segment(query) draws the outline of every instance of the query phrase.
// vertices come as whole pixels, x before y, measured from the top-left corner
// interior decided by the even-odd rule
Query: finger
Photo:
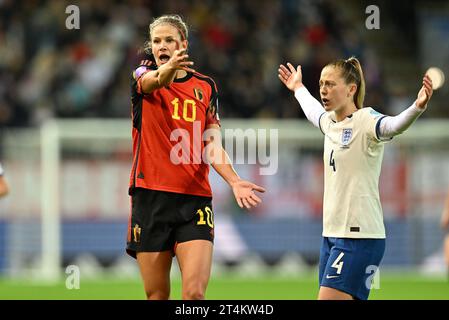
[[[196,71],[197,70],[187,67],[181,67],[180,69],[185,71],[188,72],[195,73]]]
[[[287,65],[291,73],[295,73],[296,71],[296,70],[292,64],[288,62]]]
[[[285,85],[287,85],[286,82],[286,80],[280,75],[278,76],[281,82]]]
[[[178,54],[179,55],[184,55],[187,49],[188,48],[179,48],[178,50],[177,48]]]
[[[278,73],[278,77],[284,82],[288,80],[288,79],[285,75],[285,74]]]
[[[263,202],[262,201],[256,194],[252,193],[250,196],[251,198],[259,204]]]
[[[286,74],[290,75],[292,73],[288,70],[290,69],[287,69],[284,65],[280,65],[280,69]]]
[[[424,79],[422,80],[427,79],[431,81],[431,79],[429,75],[427,74],[425,74],[423,78]]]
[[[432,80],[428,77],[424,77],[423,80],[423,84],[428,84],[432,85]]]
[[[248,200],[247,201],[251,206],[252,207],[256,207],[258,203],[251,198],[252,197],[248,197],[244,200]]]
[[[429,95],[431,94],[433,90],[432,84],[430,81],[430,83],[427,81],[423,83],[423,86],[427,94]]]
[[[236,200],[240,208],[243,208],[243,205],[241,199],[236,197]]]
[[[284,68],[284,69],[279,68],[278,71],[279,74],[283,76],[283,77],[287,79],[291,74],[289,71]]]
[[[251,207],[252,206],[248,203],[247,199],[243,198],[242,201],[242,202],[247,209],[250,209]]]
[[[302,68],[301,65],[298,65],[296,71],[296,72],[301,73]]]
[[[186,67],[194,65],[194,62],[192,61],[182,61],[178,64],[181,66],[186,66]]]
[[[175,39],[174,40],[176,44],[176,50],[180,50],[181,46],[181,45],[180,41],[179,41]]]
[[[262,187],[255,184],[252,184],[252,189],[263,193],[266,191],[265,188]]]

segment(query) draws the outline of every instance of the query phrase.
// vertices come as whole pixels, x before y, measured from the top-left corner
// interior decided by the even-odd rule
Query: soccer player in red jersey
[[[155,19],[149,26],[149,49],[151,55],[134,71],[132,80],[133,164],[130,178],[131,214],[128,228],[127,253],[137,259],[148,299],[168,299],[170,295],[170,272],[173,256],[176,256],[182,274],[182,299],[204,299],[211,271],[214,231],[211,188],[208,181],[209,163],[231,187],[239,207],[251,209],[262,201],[254,191],[265,192],[263,188],[240,178],[233,168],[228,156],[221,144],[217,91],[215,83],[211,78],[195,71],[187,53],[188,41],[188,29],[179,15],[166,15]]]

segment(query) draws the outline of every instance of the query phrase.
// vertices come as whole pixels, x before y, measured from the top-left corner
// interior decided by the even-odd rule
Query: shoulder
[[[385,115],[377,111],[372,107],[364,107],[357,112],[358,115],[364,119],[370,120],[376,120],[385,116]]]
[[[141,61],[145,63],[142,63],[134,69],[132,73],[132,77],[137,80],[138,79],[145,73],[149,71],[156,70],[157,70],[157,67],[153,62],[144,60],[146,61]]]
[[[212,88],[212,92],[217,92],[217,87],[215,82],[211,77],[198,72],[194,72],[196,73],[193,73],[193,78],[197,79],[199,81],[203,82]]]

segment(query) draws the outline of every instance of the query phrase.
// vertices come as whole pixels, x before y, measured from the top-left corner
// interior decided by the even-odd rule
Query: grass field
[[[36,282],[0,279],[0,300],[11,299],[25,299],[61,300],[84,299],[88,300],[95,299],[103,300],[118,299],[144,299],[143,288],[138,278],[131,280],[120,280],[105,276],[98,280],[81,280],[79,289],[66,289],[64,280],[55,285],[48,285]],[[302,300],[315,299],[318,291],[316,275],[304,275],[300,277],[290,278],[269,275],[265,277],[244,279],[246,278],[229,274],[212,277],[206,295],[207,299],[228,300],[234,299],[269,300]],[[371,291],[370,300],[380,299],[384,300],[397,299],[430,299],[434,300],[449,299],[449,283],[446,277],[428,277],[416,274],[389,274],[383,273],[380,282],[380,288]],[[180,293],[181,285],[179,279],[174,279],[172,283],[172,299],[180,299]]]

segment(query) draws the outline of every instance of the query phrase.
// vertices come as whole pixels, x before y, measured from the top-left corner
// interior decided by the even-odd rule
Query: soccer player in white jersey
[[[321,103],[312,96],[302,83],[301,65],[296,68],[291,64],[281,65],[278,71],[281,82],[294,93],[308,120],[324,133],[324,155],[325,181],[323,207],[323,235],[320,254],[319,281],[320,287],[318,299],[367,299],[370,291],[370,280],[380,264],[385,248],[385,232],[378,185],[384,148],[384,142],[405,131],[424,111],[433,92],[431,79],[425,74],[422,82],[422,86],[414,103],[397,116],[391,117],[380,114],[370,107],[363,107],[365,88],[363,73],[359,62],[355,57],[345,60],[339,60],[328,64],[322,70],[319,83]]]
[[[4,171],[0,162],[0,198],[4,196],[8,193],[9,190],[8,185],[5,180],[3,176],[4,175]]]

